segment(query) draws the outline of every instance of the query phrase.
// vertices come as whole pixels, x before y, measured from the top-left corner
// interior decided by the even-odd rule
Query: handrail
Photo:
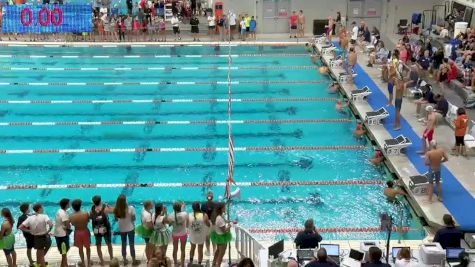
[[[251,258],[254,263],[258,266],[267,266],[268,256],[268,249],[262,244],[250,233],[245,229],[238,225],[234,225],[236,235],[235,238],[235,244],[237,252],[240,257],[246,257]]]

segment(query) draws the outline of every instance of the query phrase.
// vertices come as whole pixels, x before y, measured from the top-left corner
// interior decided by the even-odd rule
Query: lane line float
[[[362,228],[354,227],[356,228],[344,227],[338,227],[334,228],[321,228],[317,229],[318,232],[325,233],[372,233],[385,232],[384,230],[378,227],[366,227]],[[258,234],[273,234],[282,233],[280,234],[289,233],[295,233],[299,232],[303,230],[302,228],[276,228],[272,229],[256,228],[252,228],[247,230],[251,233]],[[404,232],[415,231],[417,230],[409,227],[404,227],[400,228],[394,227],[393,230],[395,232]]]
[[[226,187],[226,182],[186,182],[178,183],[174,183],[134,183],[100,184],[59,184],[11,185],[6,185],[0,186],[0,190],[17,190],[40,189],[66,189],[75,188],[79,189],[96,188],[156,188],[179,187]],[[381,185],[385,182],[381,180],[344,180],[342,181],[287,181],[265,182],[266,181],[258,182],[236,182],[236,186],[245,187],[251,187],[290,186],[327,186],[350,185]]]
[[[135,103],[141,104],[146,103],[198,103],[221,102],[228,102],[229,100],[224,98],[211,98],[209,99],[108,99],[90,99],[68,100],[0,100],[0,104],[100,104]],[[230,101],[235,102],[332,102],[337,100],[337,98],[234,98]]]
[[[107,86],[130,85],[138,86],[149,85],[209,85],[220,84],[224,85],[231,84],[235,85],[244,84],[317,84],[328,83],[328,80],[288,80],[272,81],[266,80],[264,81],[230,81],[232,82],[224,81],[201,81],[197,82],[191,81],[162,81],[140,82],[0,82],[0,85],[7,86]]]
[[[0,54],[0,58],[32,58],[36,59],[47,58],[52,59],[56,58],[65,59],[113,59],[136,58],[228,58],[229,55],[214,54],[198,55],[186,55],[152,54],[130,55],[24,55],[4,54]],[[251,54],[234,54],[229,56],[234,58],[245,57],[306,57],[311,56],[307,53],[296,53],[256,54]]]
[[[1,149],[0,154],[52,154],[75,153],[131,153],[162,152],[224,152],[229,151],[229,147],[180,147],[168,148],[97,148],[75,149],[7,149]],[[334,146],[281,146],[259,147],[235,147],[234,151],[294,151],[317,151],[328,150],[332,151],[361,150],[367,149],[367,146],[357,145],[336,145]]]
[[[167,71],[176,70],[228,70],[228,67],[209,66],[211,67],[116,67],[112,68],[102,67],[95,67],[73,68],[42,67],[0,67],[0,71],[150,71],[163,70]],[[289,69],[317,69],[319,66],[237,66],[235,67],[231,67],[232,70],[243,70],[266,69],[276,70]]]
[[[0,126],[8,127],[19,126],[64,126],[81,125],[96,126],[105,125],[109,126],[114,125],[175,125],[198,124],[229,124],[227,123],[236,124],[281,124],[304,123],[348,123],[354,121],[350,119],[290,119],[288,120],[214,120],[196,120],[192,121],[186,120],[164,121],[66,121],[44,122],[24,122],[20,121],[16,122],[0,122]]]

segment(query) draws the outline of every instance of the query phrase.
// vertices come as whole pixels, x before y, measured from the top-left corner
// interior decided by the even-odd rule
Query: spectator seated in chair
[[[378,43],[377,43],[374,51],[370,53],[368,67],[373,67],[374,64],[383,64],[387,63],[387,62],[389,51],[385,48],[384,43],[383,41],[378,41]]]

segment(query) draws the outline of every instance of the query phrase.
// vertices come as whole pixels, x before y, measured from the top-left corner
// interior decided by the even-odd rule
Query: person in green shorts
[[[171,232],[168,226],[169,222],[167,216],[167,210],[162,203],[155,203],[155,211],[152,219],[153,221],[153,226],[154,230],[150,237],[149,242],[155,246],[156,250],[160,250],[163,257],[166,257],[166,253],[168,245],[170,242],[171,236]],[[163,258],[157,260],[165,260]]]
[[[212,229],[210,238],[213,243],[217,245],[217,248],[214,254],[213,262],[213,266],[221,266],[222,261],[226,251],[228,243],[231,241],[232,237],[230,230],[230,226],[228,222],[224,218],[224,214],[226,211],[226,207],[224,203],[218,203],[215,210],[211,220],[212,224]]]
[[[149,262],[153,254],[153,244],[150,243],[150,238],[153,231],[152,215],[153,203],[152,201],[145,201],[143,205],[143,208],[141,216],[141,225],[140,225],[136,227],[136,231],[137,235],[143,238],[146,244],[145,251],[147,262]]]
[[[4,221],[1,226],[0,233],[0,249],[3,249],[7,262],[8,266],[16,266],[16,253],[14,249],[15,239],[15,235],[14,237],[13,230],[14,220],[10,211],[8,208],[2,208],[1,214],[4,219]]]

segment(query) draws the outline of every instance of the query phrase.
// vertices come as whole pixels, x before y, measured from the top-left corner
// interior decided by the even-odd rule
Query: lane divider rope
[[[178,147],[174,148],[98,148],[76,149],[17,149],[9,150],[1,149],[0,154],[52,154],[75,153],[131,153],[162,152],[222,152],[229,151],[229,147]],[[299,150],[304,151],[329,150],[333,151],[354,150],[363,150],[368,148],[366,146],[358,145],[340,145],[338,146],[282,146],[260,147],[234,147],[234,151],[292,151]]]
[[[61,100],[0,100],[0,104],[101,104],[124,103],[197,103],[220,102],[228,102],[228,99],[222,98],[212,98],[208,99],[115,99],[103,100],[97,99]],[[230,100],[233,102],[332,102],[337,100],[337,98],[333,98],[327,97],[329,98],[234,98]]]
[[[363,228],[355,227],[354,228],[348,227],[336,227],[334,228],[321,228],[317,229],[318,232],[323,233],[346,233],[344,232],[353,233],[371,233],[384,232],[384,230],[378,227],[361,227]],[[268,229],[256,228],[252,228],[247,230],[251,233],[258,234],[268,234],[273,233],[271,234],[282,233],[295,233],[299,232],[303,230],[302,228],[280,228]],[[398,227],[393,227],[393,232],[403,232],[415,231],[417,230],[409,227],[396,228]]]
[[[0,67],[0,71],[148,71],[163,70],[167,71],[174,70],[226,70],[229,68],[225,67],[212,66],[208,67],[116,67],[112,68],[102,67],[95,67],[73,68],[42,67]],[[230,67],[234,70],[244,70],[267,69],[275,69],[279,70],[284,69],[317,69],[319,66],[238,66],[234,67]]]
[[[24,122],[20,121],[16,122],[0,122],[0,126],[8,127],[9,126],[60,126],[83,125],[95,126],[104,125],[160,125],[172,125],[195,124],[229,124],[227,123],[236,124],[277,124],[308,123],[348,123],[354,121],[350,119],[290,119],[286,120],[234,120],[230,121],[226,120],[197,120],[191,121],[187,120],[165,121],[66,121],[44,122]]]
[[[124,43],[116,44],[112,43],[108,44],[87,44],[89,43],[81,44],[40,44],[30,43],[24,44],[14,43],[16,44],[8,43],[0,43],[0,48],[1,46],[8,47],[75,47],[79,48],[96,47],[108,48],[121,47],[127,47],[129,46],[133,48],[136,47],[201,47],[205,46],[218,47],[238,46],[266,46],[277,47],[298,46],[302,46],[302,43],[290,42],[285,43],[263,42],[244,42],[228,44],[224,44],[215,42],[204,42],[203,44],[189,43],[185,42],[181,43],[175,43],[170,43],[165,44],[161,43],[148,43],[144,44],[130,43]]]
[[[7,86],[106,86],[129,85],[194,85],[211,85],[218,84],[227,85],[229,81],[201,81],[197,82],[191,81],[153,81],[149,82],[0,82],[0,85]],[[267,80],[263,81],[233,81],[230,83],[234,85],[243,84],[317,84],[328,83],[328,80],[288,80],[272,81]]]
[[[226,186],[226,182],[175,182],[173,183],[127,183],[109,184],[68,184],[20,185],[6,185],[0,186],[0,190],[15,190],[38,189],[59,189],[82,188],[156,188],[179,187],[222,187]],[[258,182],[236,182],[236,185],[242,187],[255,187],[284,186],[327,186],[350,185],[382,185],[385,181],[377,180],[345,180],[343,181],[302,181]]]
[[[73,59],[82,59],[86,58],[99,59],[113,59],[111,58],[120,59],[143,58],[228,58],[230,55],[224,54],[217,54],[195,55],[182,55],[148,54],[126,55],[25,55],[17,54],[19,55],[9,54],[0,54],[0,58],[32,58],[38,59],[45,58],[52,59],[50,58]],[[309,53],[283,53],[255,54],[250,53],[246,54],[234,54],[230,56],[234,58],[245,57],[300,57],[309,56]]]

